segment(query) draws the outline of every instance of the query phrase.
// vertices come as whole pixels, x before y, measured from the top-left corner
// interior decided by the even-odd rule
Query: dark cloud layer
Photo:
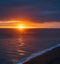
[[[60,0],[0,0],[0,20],[4,20],[5,22],[5,20],[16,19],[28,19],[32,21],[40,22],[51,21],[60,21]]]

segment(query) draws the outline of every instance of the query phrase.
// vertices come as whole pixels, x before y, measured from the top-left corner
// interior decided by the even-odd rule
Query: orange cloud
[[[2,21],[4,22],[0,21],[0,28],[18,28],[18,26],[22,25],[26,27],[24,28],[60,28],[60,22],[48,22],[40,23],[28,21],[18,21],[14,20],[16,21]]]

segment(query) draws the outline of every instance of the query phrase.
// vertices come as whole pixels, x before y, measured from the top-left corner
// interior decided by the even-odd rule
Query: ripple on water
[[[25,55],[26,51],[22,50],[18,50],[16,51],[20,54],[18,55]]]

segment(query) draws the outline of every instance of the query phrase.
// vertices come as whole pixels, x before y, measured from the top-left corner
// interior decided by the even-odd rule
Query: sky
[[[10,27],[8,26],[12,27],[20,24],[24,24],[28,26],[26,27],[30,26],[37,27],[45,28],[43,27],[48,28],[60,28],[60,0],[0,0],[0,27],[6,27],[6,26]]]

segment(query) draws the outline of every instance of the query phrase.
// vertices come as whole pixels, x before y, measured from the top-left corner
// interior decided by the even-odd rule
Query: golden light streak
[[[37,28],[60,28],[60,22],[48,22],[40,23],[29,21],[21,21],[17,20],[19,21],[13,20],[15,21],[3,21],[5,22],[0,21],[0,28],[15,28],[23,30],[22,29]]]

